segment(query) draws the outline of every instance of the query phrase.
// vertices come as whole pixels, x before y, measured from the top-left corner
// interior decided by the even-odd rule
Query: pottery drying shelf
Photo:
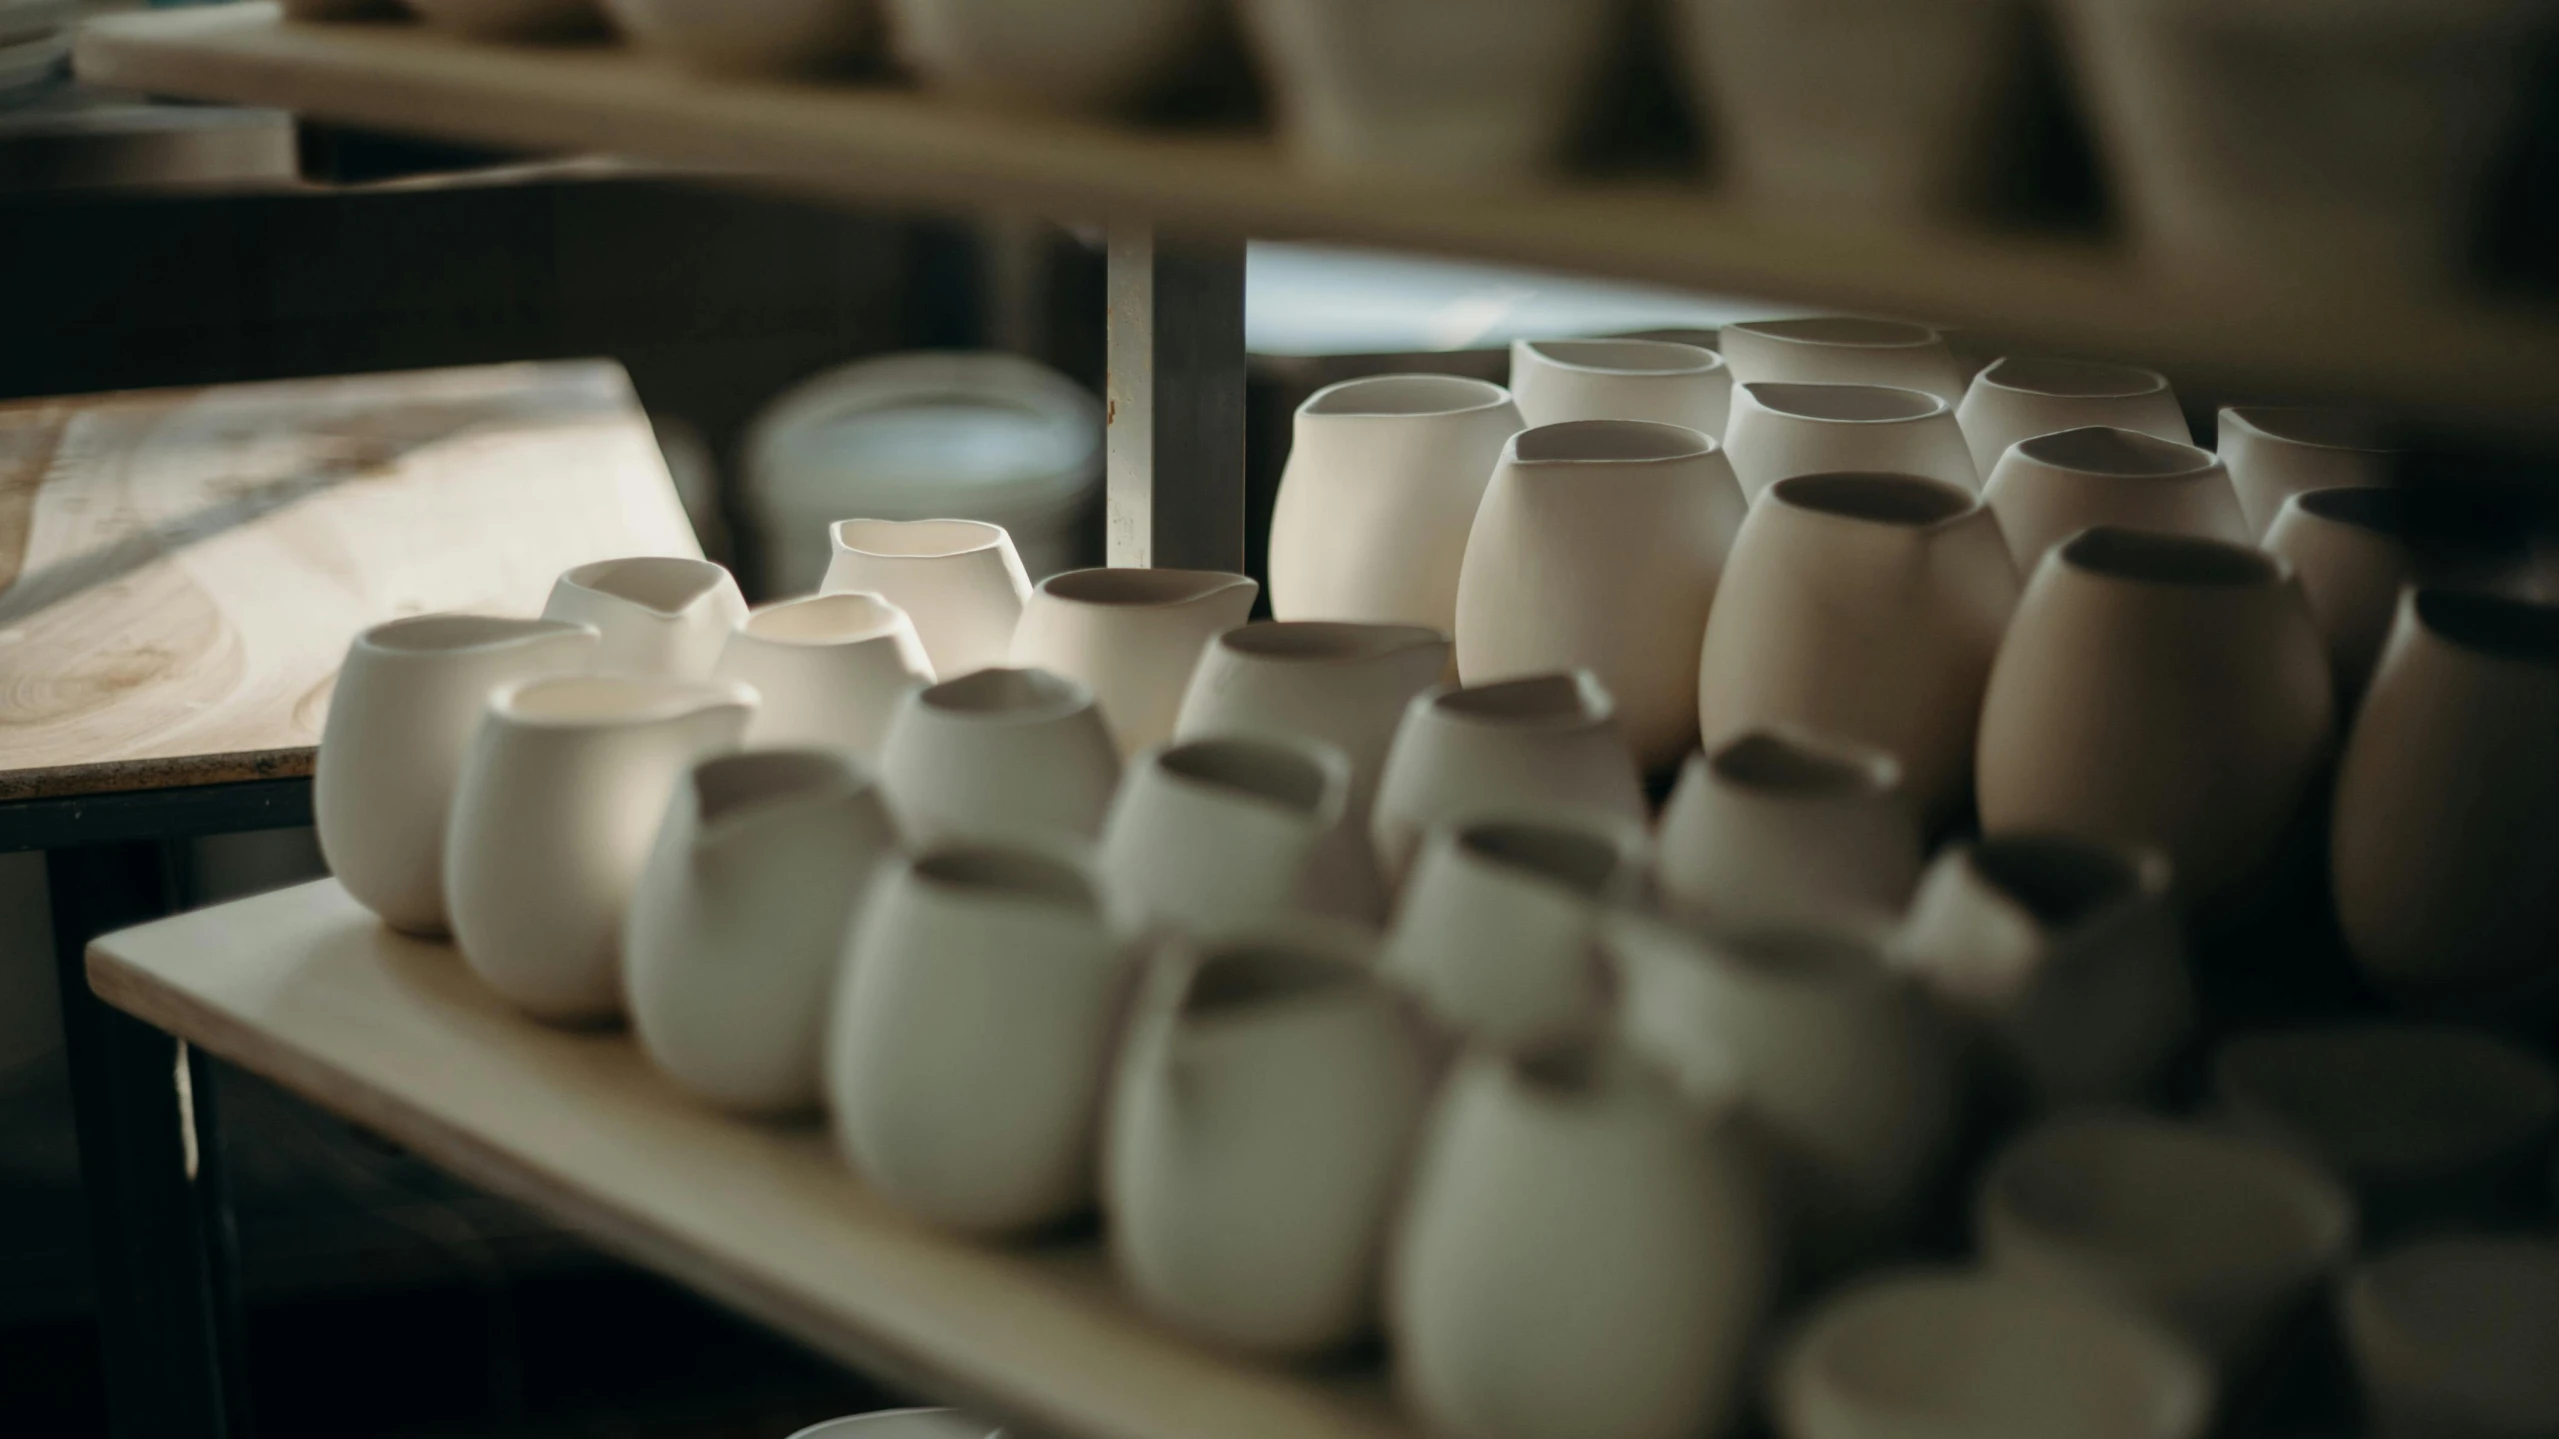
[[[611,45],[513,47],[460,40],[401,22],[287,24],[273,4],[234,4],[99,18],[81,33],[76,59],[82,77],[100,84],[293,110],[349,123],[529,149],[602,150],[819,195],[960,209],[1004,208],[1086,219],[1118,217],[1269,238],[1332,238],[1526,262],[1816,306],[1918,316],[1972,328],[1991,341],[2164,366],[2183,381],[2224,382],[2271,397],[2316,392],[2508,431],[2559,432],[2559,311],[2471,296],[2389,295],[2362,277],[2275,294],[2201,296],[2157,285],[2122,253],[2072,239],[1964,229],[1898,231],[1868,222],[1748,214],[1700,189],[1664,180],[1446,194],[1415,186],[1330,183],[1293,171],[1266,139],[1248,134],[1175,132],[968,109],[889,85],[704,79]]]
[[[557,1030],[519,1017],[472,977],[451,947],[395,935],[327,880],[112,933],[89,950],[91,986],[109,1003],[397,1141],[449,1172],[542,1210],[611,1249],[827,1353],[935,1398],[1064,1439],[1383,1439],[1410,1435],[1373,1371],[1309,1375],[1227,1356],[1174,1336],[1137,1315],[1115,1289],[1098,1243],[1089,1238],[999,1248],[942,1234],[900,1217],[862,1189],[817,1123],[769,1124],[731,1119],[687,1098],[652,1071],[626,1032]]]

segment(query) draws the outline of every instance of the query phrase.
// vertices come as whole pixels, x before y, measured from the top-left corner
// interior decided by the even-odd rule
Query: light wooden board
[[[1088,1241],[1000,1249],[943,1235],[897,1216],[861,1188],[818,1127],[732,1120],[686,1098],[651,1071],[625,1032],[561,1031],[520,1018],[475,981],[450,947],[396,936],[326,880],[126,930],[93,943],[89,979],[105,1001],[390,1137],[455,1174],[548,1212],[612,1249],[833,1355],[952,1403],[1065,1439],[1387,1439],[1408,1434],[1371,1374],[1314,1378],[1225,1356],[1174,1337],[1136,1315],[1115,1292],[1098,1246]]]
[[[354,633],[382,620],[439,609],[537,614],[561,569],[616,554],[700,554],[648,427],[619,365],[578,361],[109,395],[0,406],[0,801],[307,774],[336,670]]]
[[[1991,343],[2154,363],[2180,378],[2268,395],[2360,398],[2443,419],[2544,435],[2559,433],[2559,315],[2549,306],[2389,293],[2362,275],[2314,280],[2317,256],[2302,256],[2300,287],[2286,294],[2196,295],[2108,250],[2070,240],[1965,231],[1897,231],[1867,218],[1765,217],[1677,183],[1580,185],[1508,192],[1435,192],[1424,186],[1328,184],[1297,174],[1258,136],[1149,132],[1121,126],[975,111],[888,86],[704,79],[608,45],[507,47],[461,41],[400,22],[290,24],[270,4],[235,4],[102,18],[79,38],[79,72],[95,82],[231,102],[274,105],[342,121],[498,145],[617,152],[814,193],[957,208],[994,207],[1089,219],[1125,215],[1265,238],[1338,238],[1537,263],[1811,305],[1911,315],[1975,328]]]

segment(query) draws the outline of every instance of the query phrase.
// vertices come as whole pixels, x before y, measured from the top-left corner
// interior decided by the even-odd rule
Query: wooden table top
[[[1136,1313],[1113,1284],[1100,1245],[1088,1237],[1000,1247],[946,1235],[899,1216],[863,1188],[818,1125],[744,1122],[694,1102],[656,1074],[624,1031],[566,1031],[521,1018],[475,979],[449,946],[395,935],[326,880],[108,934],[89,949],[89,982],[105,1001],[384,1135],[458,1176],[549,1213],[611,1249],[828,1353],[928,1396],[1063,1439],[1412,1439],[1373,1367],[1310,1371],[1247,1362],[1174,1336]]]
[[[336,669],[353,634],[385,619],[442,609],[537,614],[561,569],[622,554],[700,554],[628,378],[610,361],[498,366],[31,401],[0,406],[0,803],[308,775]]]

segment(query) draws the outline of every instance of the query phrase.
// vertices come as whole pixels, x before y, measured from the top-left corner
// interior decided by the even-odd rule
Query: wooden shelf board
[[[941,207],[1029,210],[1082,219],[1122,215],[1258,238],[1326,238],[1541,264],[1808,305],[1920,316],[1977,330],[1997,343],[2155,363],[2185,380],[2376,402],[2432,418],[2542,434],[2559,433],[2559,306],[2460,296],[2393,295],[2356,276],[2283,294],[2203,296],[2158,283],[2123,255],[2089,242],[1968,230],[1899,231],[1866,223],[1760,216],[1676,182],[1591,183],[1502,192],[1434,192],[1425,186],[1335,184],[1298,173],[1257,135],[1166,131],[966,108],[884,84],[711,80],[608,44],[517,48],[467,42],[401,22],[288,24],[271,4],[235,4],[101,18],[81,33],[76,63],[92,82],[238,103],[276,105],[339,121],[498,145],[612,152],[812,193]]]
[[[1088,1238],[1000,1248],[938,1233],[901,1217],[864,1191],[816,1123],[764,1124],[728,1118],[690,1100],[656,1075],[625,1032],[553,1029],[519,1017],[473,978],[450,947],[395,935],[327,880],[109,934],[90,948],[89,981],[105,1001],[395,1140],[451,1173],[546,1212],[611,1249],[841,1359],[932,1396],[1064,1439],[1389,1439],[1410,1435],[1371,1370],[1313,1377],[1232,1358],[1172,1336],[1135,1313],[1115,1290],[1099,1246]]]

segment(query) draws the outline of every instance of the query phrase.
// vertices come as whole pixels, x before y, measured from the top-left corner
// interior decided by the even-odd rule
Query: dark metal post
[[[1244,246],[1240,240],[1164,240],[1146,227],[1113,224],[1108,237],[1108,562],[1114,566],[1240,570],[1244,569]]]
[[[84,950],[94,936],[171,913],[177,899],[175,877],[162,843],[138,841],[51,850],[47,855],[49,892],[77,1130],[87,1199],[112,1431],[117,1439],[245,1439],[234,1250],[210,1066],[180,1042],[100,1002],[87,985]]]

